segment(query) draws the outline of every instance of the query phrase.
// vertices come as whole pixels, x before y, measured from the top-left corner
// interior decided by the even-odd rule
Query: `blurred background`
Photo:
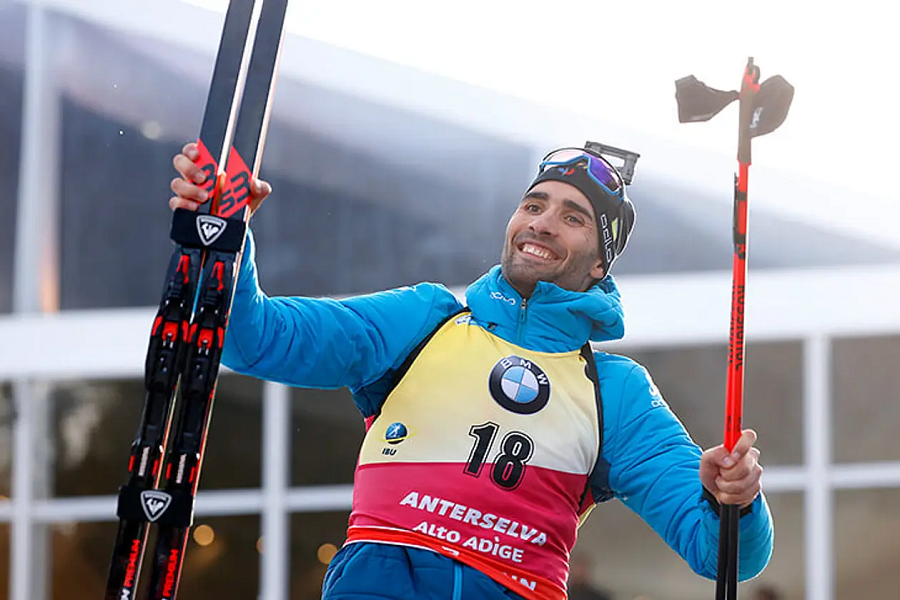
[[[879,4],[858,2],[837,12],[806,2],[558,4],[517,1],[426,3],[405,1],[296,0],[292,3],[261,175],[276,191],[253,221],[262,286],[269,294],[348,295],[428,280],[443,282],[458,293],[498,260],[506,220],[546,150],[593,140],[641,152],[630,194],[638,210],[637,229],[615,270],[626,308],[626,338],[601,349],[627,354],[646,365],[669,403],[702,447],[721,442],[730,293],[732,180],[736,162],[736,103],[709,124],[677,124],[673,80],[692,73],[713,87],[736,88],[749,54],[767,77],[779,72],[798,88],[790,116],[778,132],[755,141],[751,173],[745,425],[759,431],[765,486],[776,524],[775,556],[761,578],[741,585],[742,599],[821,600],[896,597],[900,584],[900,453],[896,441],[900,376],[900,204],[894,177],[899,162],[895,35]],[[226,2],[165,0],[0,0],[0,185],[0,380],[0,596],[16,600],[89,600],[102,596],[115,530],[115,501],[139,415],[147,338],[170,252],[168,198],[172,156],[197,136]],[[355,459],[365,428],[347,392],[292,389],[225,372],[221,377],[179,598],[316,599],[327,564],[345,537]],[[615,501],[598,507],[579,534],[577,576],[616,600],[683,600],[713,596],[714,584],[697,576],[634,515]]]

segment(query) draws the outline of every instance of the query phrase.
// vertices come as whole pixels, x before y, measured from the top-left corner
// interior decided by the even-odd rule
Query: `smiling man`
[[[739,578],[744,581],[760,573],[771,557],[773,534],[770,512],[761,490],[756,433],[747,429],[730,455],[721,445],[702,452],[664,401],[646,369],[626,357],[591,350],[590,342],[620,339],[624,332],[623,307],[610,270],[625,248],[634,223],[634,210],[619,172],[601,156],[583,148],[566,148],[547,154],[508,224],[500,263],[468,287],[463,306],[445,286],[428,283],[340,300],[266,296],[258,283],[252,234],[247,237],[222,362],[239,373],[301,387],[350,388],[368,430],[360,450],[346,542],[329,566],[323,586],[323,600],[493,599],[563,600],[567,597],[568,563],[581,524],[596,504],[617,498],[636,513],[701,576],[715,578],[718,546],[718,502],[741,505]],[[172,181],[171,207],[194,210],[204,200],[195,144],[188,144],[173,162],[182,176]],[[253,211],[271,191],[268,183],[254,183]]]

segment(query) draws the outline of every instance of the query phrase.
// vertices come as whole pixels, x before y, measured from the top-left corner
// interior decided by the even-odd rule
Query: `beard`
[[[525,256],[517,247],[525,240],[513,240],[505,243],[501,256],[501,272],[508,282],[525,298],[531,295],[539,281],[552,283],[564,289],[579,292],[587,290],[596,281],[590,272],[599,261],[599,250],[591,252],[570,253],[564,258],[542,264]]]

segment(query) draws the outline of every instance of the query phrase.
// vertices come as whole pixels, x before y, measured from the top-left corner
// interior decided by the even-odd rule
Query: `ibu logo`
[[[401,422],[394,422],[387,426],[380,440],[389,446],[382,448],[382,454],[391,456],[397,454],[397,449],[391,446],[395,446],[403,442],[413,436],[415,432],[412,428]]]

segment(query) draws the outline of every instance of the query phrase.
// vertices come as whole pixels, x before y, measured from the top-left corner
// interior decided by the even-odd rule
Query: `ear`
[[[603,266],[603,262],[599,258],[595,264],[590,271],[590,275],[593,279],[598,280],[602,279],[605,275],[605,271]]]

